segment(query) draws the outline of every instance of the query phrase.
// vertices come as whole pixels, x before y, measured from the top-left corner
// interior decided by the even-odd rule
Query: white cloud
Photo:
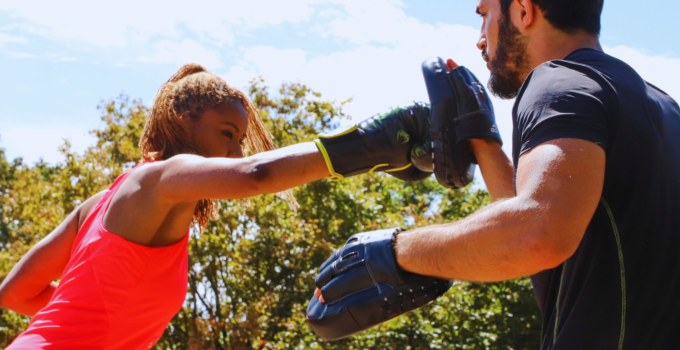
[[[412,18],[395,25],[401,27],[400,32],[388,31],[378,41],[391,44],[386,46],[364,44],[352,50],[336,52],[326,55],[314,56],[299,49],[285,50],[269,46],[258,46],[247,49],[235,66],[231,67],[224,78],[234,86],[245,86],[252,77],[262,75],[271,87],[286,81],[301,82],[324,94],[325,98],[342,101],[353,97],[353,102],[344,107],[347,113],[359,120],[387,110],[391,107],[407,105],[415,101],[427,101],[427,95],[421,72],[421,63],[429,57],[437,55],[446,58],[452,58],[475,73],[482,82],[486,83],[489,73],[475,45],[478,37],[478,30],[469,27],[456,25],[443,25],[433,26],[420,23]],[[506,141],[506,151],[510,151],[512,127],[511,115],[512,102],[494,99],[499,126]],[[384,20],[376,20],[375,26],[386,25],[392,20],[387,16]],[[358,42],[362,40],[363,34],[356,37]],[[390,13],[399,14],[400,10],[396,10]]]
[[[317,1],[309,0],[269,1],[265,0],[238,1],[221,1],[197,0],[190,2],[177,0],[153,1],[122,0],[112,3],[78,0],[50,1],[44,0],[0,1],[0,10],[16,20],[23,21],[23,30],[52,39],[63,39],[84,41],[99,46],[123,46],[133,43],[142,43],[156,36],[179,39],[182,35],[182,26],[201,36],[219,43],[231,43],[234,39],[234,32],[270,24],[305,21],[310,18],[311,11],[309,4]]]
[[[680,100],[680,84],[677,83],[680,81],[680,70],[676,67],[680,67],[680,59],[663,56],[654,56],[648,55],[636,49],[625,46],[619,46],[612,48],[605,47],[605,52],[622,60],[634,68],[642,77],[642,78],[663,90],[678,101]]]
[[[30,53],[25,52],[13,51],[6,51],[5,54],[6,55],[9,57],[14,58],[35,58],[36,56]]]
[[[343,1],[345,10],[348,16],[347,18],[333,20],[330,25],[333,35],[345,38],[357,43],[366,44],[373,42],[384,43],[396,43],[408,41],[414,35],[421,31],[423,26],[431,27],[432,26],[420,24],[416,19],[408,17],[399,7],[400,3],[395,1],[387,0],[376,0],[368,2],[358,1]]]
[[[24,37],[17,36],[13,36],[5,33],[0,33],[0,43],[22,43],[26,41]]]
[[[156,45],[156,52],[149,56],[143,56],[138,59],[142,62],[151,63],[175,63],[179,64],[194,63],[202,64],[209,69],[215,69],[220,68],[222,64],[217,54],[206,49],[196,42],[192,40],[185,39],[179,43],[165,40]]]

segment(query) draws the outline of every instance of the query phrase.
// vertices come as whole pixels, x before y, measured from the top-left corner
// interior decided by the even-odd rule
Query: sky
[[[420,70],[420,63],[431,56],[450,57],[473,71],[485,83],[489,74],[476,47],[481,20],[474,12],[476,0],[340,0],[156,1],[120,0],[115,2],[66,0],[58,1],[0,1],[0,148],[4,148],[9,159],[20,157],[31,164],[41,158],[52,164],[62,159],[57,149],[64,139],[70,140],[76,150],[83,150],[95,140],[87,132],[101,126],[98,104],[122,94],[150,103],[159,86],[183,64],[191,62],[202,64],[236,88],[246,87],[251,79],[261,75],[269,86],[276,88],[283,82],[301,82],[323,94],[324,99],[343,101],[353,98],[344,111],[358,121],[390,108],[428,99]],[[632,65],[645,78],[680,100],[680,24],[677,18],[680,11],[680,2],[669,0],[650,1],[606,0],[601,41],[606,51]],[[504,139],[506,152],[510,152],[512,125],[510,113],[513,101],[494,100],[498,124]]]

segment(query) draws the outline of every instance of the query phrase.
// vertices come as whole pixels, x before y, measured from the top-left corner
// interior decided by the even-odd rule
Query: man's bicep
[[[544,237],[558,251],[569,256],[575,251],[598,205],[603,190],[606,157],[603,149],[595,143],[580,139],[563,138],[553,140],[540,144],[520,157],[517,173],[517,195],[536,202],[541,208],[541,217]]]

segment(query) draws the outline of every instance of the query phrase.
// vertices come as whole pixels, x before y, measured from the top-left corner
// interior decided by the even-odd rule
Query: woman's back
[[[187,250],[188,234],[179,242],[168,247],[152,248],[131,242],[106,230],[102,224],[104,215],[115,193],[131,172],[120,176],[93,209],[80,229],[73,245],[71,258],[62,275],[61,281],[48,305],[35,315],[28,329],[6,349],[148,349],[158,340],[171,318],[178,312],[185,298],[187,288],[188,260]]]

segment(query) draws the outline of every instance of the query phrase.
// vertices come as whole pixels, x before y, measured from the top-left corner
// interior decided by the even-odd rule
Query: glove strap
[[[455,119],[454,118],[457,142],[470,139],[491,139],[503,144],[499,131],[495,121],[494,112],[490,110],[478,110],[459,117]]]

